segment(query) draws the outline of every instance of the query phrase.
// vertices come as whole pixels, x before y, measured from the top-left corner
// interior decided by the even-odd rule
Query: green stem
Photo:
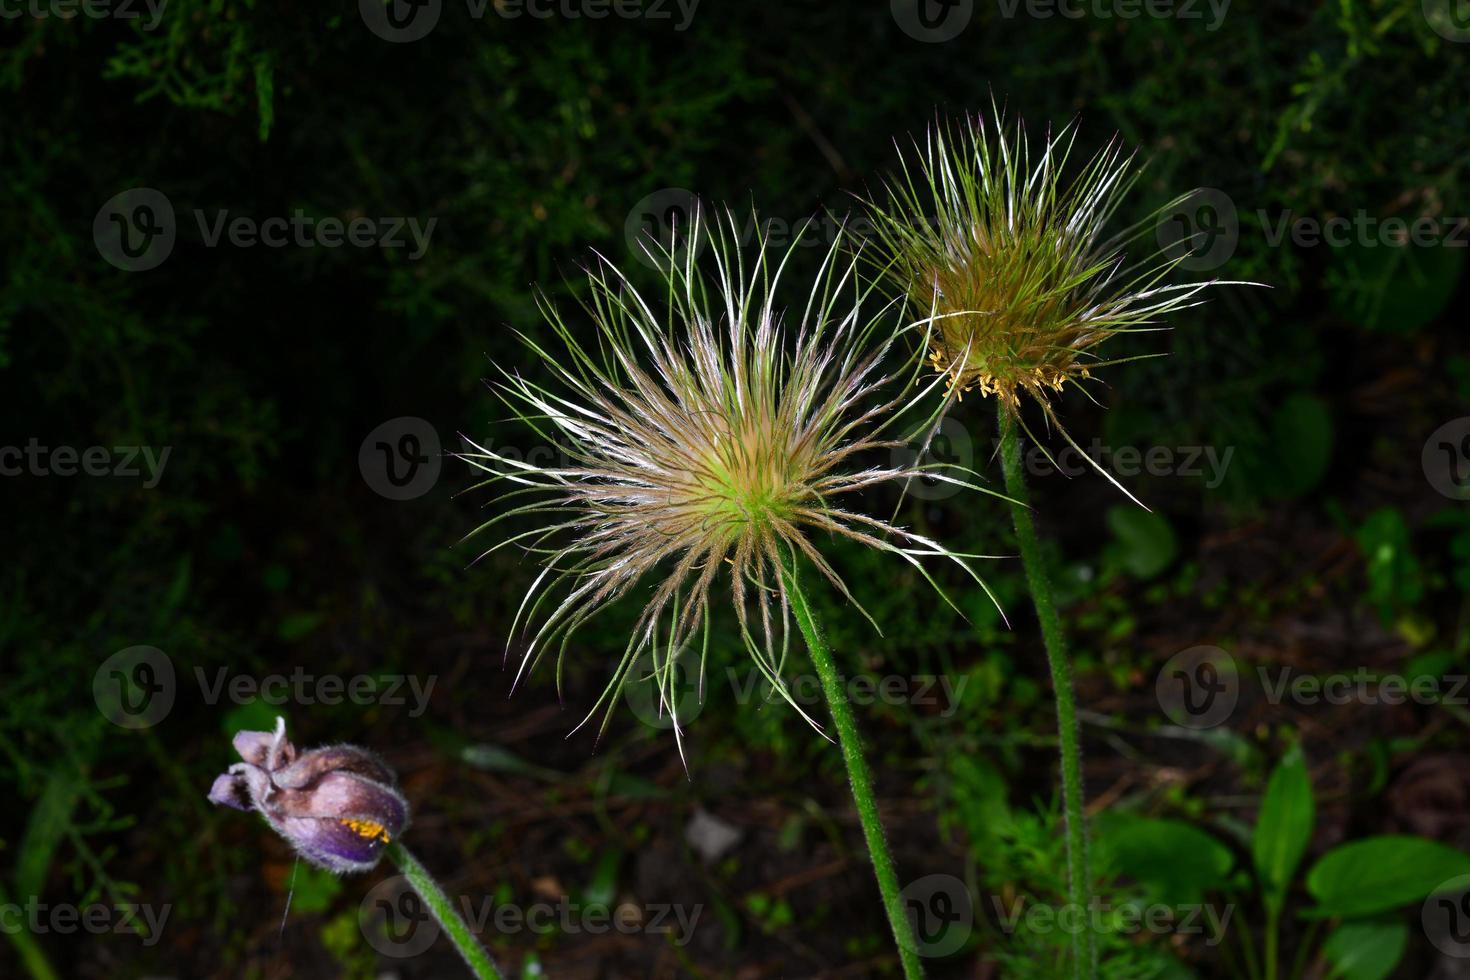
[[[1243,906],[1237,904],[1237,913],[1234,921],[1239,925],[1240,929],[1237,934],[1241,939],[1247,967],[1249,980],[1259,980],[1260,970],[1256,955],[1256,940],[1247,915]]]
[[[4,929],[32,980],[58,980],[58,975],[51,965],[42,949],[22,922],[14,928],[8,927]],[[3,887],[0,887],[0,908],[11,905],[8,896]]]
[[[1078,722],[1070,668],[1066,656],[1065,640],[1031,514],[1022,461],[1017,421],[999,400],[998,410],[1004,478],[1022,558],[1039,623],[1053,683],[1061,756],[1062,788],[1068,873],[1068,902],[1081,912],[1082,928],[1072,935],[1075,977],[1097,976],[1097,947],[1091,927],[1091,880],[1083,800],[1082,770]]]
[[[1268,903],[1266,913],[1264,963],[1266,980],[1277,980],[1279,973],[1279,912],[1273,903]]]
[[[385,850],[402,872],[404,876],[423,899],[437,922],[450,939],[474,975],[483,980],[503,980],[488,954],[435,880],[411,852],[400,843],[392,842]]]
[[[1311,922],[1300,942],[1290,975],[1293,980],[1299,980],[1303,976],[1318,933],[1323,924],[1323,920],[1317,919]]]
[[[870,769],[864,756],[856,721],[828,645],[799,585],[793,567],[782,569],[794,616],[806,642],[811,659],[821,681],[848,773],[852,793],[891,929],[896,942],[904,975],[907,980],[921,980],[923,972],[915,941],[902,903],[895,865],[887,843],[874,794]]]

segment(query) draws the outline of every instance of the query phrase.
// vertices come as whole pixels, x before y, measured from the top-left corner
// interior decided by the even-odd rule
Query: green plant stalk
[[[4,929],[32,980],[59,980],[58,975],[49,962],[44,952],[30,932],[23,926],[17,929]],[[4,888],[0,886],[0,907],[12,905]]]
[[[1315,942],[1323,921],[1319,919],[1311,921],[1298,947],[1298,951],[1294,959],[1293,967],[1290,975],[1293,980],[1299,980],[1304,974],[1311,952],[1315,947]]]
[[[1092,884],[1085,819],[1079,729],[1070,667],[1067,661],[1065,639],[1031,515],[1029,496],[1023,469],[1017,421],[1002,403],[997,400],[1004,478],[1022,558],[1039,623],[1053,683],[1058,724],[1068,876],[1068,902],[1081,912],[1082,928],[1072,934],[1074,976],[1096,977],[1098,968],[1096,938],[1091,929]]]
[[[483,980],[502,980],[502,976],[485,950],[431,874],[423,866],[401,843],[393,842],[384,849],[402,872],[410,884],[423,899],[437,922],[450,939],[474,975]]]
[[[820,678],[849,778],[852,794],[906,980],[921,980],[923,972],[915,941],[902,903],[895,865],[887,843],[873,790],[871,771],[864,756],[857,724],[826,640],[798,584],[794,563],[782,571],[794,616],[806,642],[811,659]]]
[[[1266,980],[1277,980],[1279,973],[1279,912],[1274,903],[1268,902],[1266,913],[1264,961]]]
[[[1256,943],[1254,933],[1250,926],[1249,918],[1243,906],[1237,905],[1237,913],[1235,921],[1239,923],[1240,928],[1236,935],[1240,941],[1245,957],[1249,980],[1260,980],[1260,968],[1257,961],[1256,952]]]

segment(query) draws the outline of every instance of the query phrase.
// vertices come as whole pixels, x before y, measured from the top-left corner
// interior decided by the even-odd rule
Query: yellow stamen
[[[363,838],[377,839],[384,843],[389,843],[391,839],[383,825],[372,821],[350,819],[339,821]]]

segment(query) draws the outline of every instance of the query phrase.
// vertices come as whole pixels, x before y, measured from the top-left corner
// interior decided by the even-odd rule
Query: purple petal
[[[234,736],[233,746],[245,762],[267,769],[272,768],[272,749],[276,748],[276,768],[281,764],[288,764],[295,760],[295,749],[284,736],[284,725],[275,732],[241,731]]]
[[[383,842],[380,838],[367,836],[336,820],[297,817],[286,819],[278,825],[278,829],[306,860],[319,867],[338,873],[364,872],[374,867],[381,856]]]
[[[368,780],[346,772],[333,772],[323,776],[312,790],[305,791],[310,797],[310,813],[306,815],[344,820],[362,820],[382,825],[393,839],[401,834],[408,824],[409,814],[407,802],[395,788]]]
[[[357,774],[380,784],[391,785],[395,782],[394,773],[376,754],[355,746],[341,745],[309,750],[296,761],[276,772],[273,778],[278,786],[293,789],[304,789],[327,772],[340,771]]]
[[[396,838],[407,826],[409,815],[407,802],[393,787],[382,785],[345,772],[333,772],[325,775],[309,788],[298,790],[269,787],[264,791],[251,793],[260,808],[273,823],[283,825],[294,819],[324,819],[334,821],[358,821],[381,825],[391,838]]]
[[[213,803],[232,807],[239,810],[248,811],[252,808],[250,797],[244,778],[235,774],[225,774],[216,778],[207,798]]]

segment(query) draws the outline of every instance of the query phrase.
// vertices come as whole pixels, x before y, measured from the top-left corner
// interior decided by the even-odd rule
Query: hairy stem
[[[434,918],[455,946],[474,976],[483,980],[501,980],[501,976],[488,954],[436,881],[411,852],[400,843],[392,842],[385,850],[397,865],[410,884],[423,899]]]
[[[895,865],[886,840],[873,789],[871,772],[864,756],[856,721],[825,638],[799,586],[794,564],[782,571],[794,616],[806,642],[811,659],[821,681],[846,766],[853,797],[906,980],[923,978],[923,971],[908,919],[903,908]]]
[[[1041,631],[1054,689],[1061,759],[1063,807],[1066,826],[1065,838],[1068,868],[1068,901],[1081,916],[1081,928],[1073,934],[1074,977],[1096,977],[1097,973],[1097,943],[1091,929],[1091,878],[1083,799],[1082,770],[1078,722],[1071,673],[1066,654],[1065,639],[1031,515],[1028,491],[1022,465],[1018,422],[997,399],[1004,478],[1022,558]]]

